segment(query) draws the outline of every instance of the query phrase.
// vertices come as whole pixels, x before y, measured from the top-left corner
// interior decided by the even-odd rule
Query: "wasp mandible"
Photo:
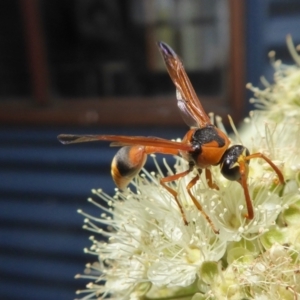
[[[247,209],[246,219],[253,219],[254,215],[254,211],[248,188],[247,181],[250,160],[254,158],[262,158],[271,166],[276,173],[281,184],[285,183],[282,173],[276,165],[267,157],[261,153],[250,154],[248,149],[241,145],[236,145],[230,146],[230,141],[227,135],[214,125],[204,110],[187,75],[180,59],[170,46],[163,42],[158,42],[158,47],[161,53],[170,76],[176,88],[177,104],[184,121],[191,128],[184,137],[181,142],[172,141],[156,137],[131,136],[109,135],[78,135],[62,134],[58,136],[59,141],[64,144],[77,143],[95,141],[110,141],[112,146],[122,146],[113,159],[111,166],[111,173],[114,181],[118,188],[124,189],[130,182],[140,171],[144,165],[149,154],[158,153],[169,155],[176,155],[180,156],[188,162],[188,167],[186,171],[165,177],[160,179],[160,183],[174,198],[180,210],[183,221],[187,226],[188,223],[183,208],[178,198],[177,192],[168,186],[168,183],[179,179],[197,169],[197,175],[190,180],[186,187],[188,193],[197,209],[203,214],[215,233],[218,233],[213,223],[191,191],[192,187],[197,183],[203,170],[205,171],[207,182],[210,188],[218,189],[217,185],[213,182],[210,167],[220,165],[221,173],[226,179],[239,182],[243,188]]]

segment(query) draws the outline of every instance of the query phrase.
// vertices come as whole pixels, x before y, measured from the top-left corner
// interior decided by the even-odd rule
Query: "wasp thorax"
[[[244,158],[250,154],[248,149],[241,145],[235,145],[227,149],[222,158],[221,166],[221,172],[223,176],[227,179],[232,181],[236,181],[240,179],[241,177],[240,169],[240,165],[239,162],[243,161],[244,163],[249,164],[249,161],[245,160]]]
[[[217,143],[219,147],[223,147],[225,145],[225,141],[223,137],[220,136],[219,132],[214,125],[207,125],[206,127],[200,128],[196,130],[195,131],[192,137],[191,143],[196,146],[196,145],[200,145],[201,146],[207,144],[211,142],[215,142]]]

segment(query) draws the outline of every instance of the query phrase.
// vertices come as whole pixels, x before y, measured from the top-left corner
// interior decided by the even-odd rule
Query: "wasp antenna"
[[[257,158],[261,158],[265,160],[272,168],[276,173],[281,184],[284,184],[285,182],[284,177],[280,169],[267,157],[263,154],[259,152],[257,153],[256,153],[248,155],[244,158],[246,160],[244,161],[249,161],[250,159]]]
[[[252,202],[250,197],[249,190],[247,183],[247,179],[248,171],[247,169],[248,167],[244,160],[240,160],[242,161],[239,161],[239,170],[241,178],[238,181],[242,186],[244,193],[247,209],[247,214],[245,217],[250,220],[254,218],[254,211]]]
[[[242,146],[243,144],[243,143],[238,132],[231,116],[229,114],[228,116],[229,122],[232,129],[238,141]]]

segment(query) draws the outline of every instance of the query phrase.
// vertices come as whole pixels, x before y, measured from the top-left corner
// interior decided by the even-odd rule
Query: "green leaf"
[[[284,243],[284,235],[280,229],[273,227],[274,228],[269,228],[271,229],[260,237],[260,240],[262,244],[266,250],[270,249],[274,243],[278,243],[280,244]]]
[[[219,270],[218,263],[213,261],[205,261],[201,266],[199,271],[200,277],[204,282],[208,284],[212,284],[215,280],[215,277],[219,275]]]

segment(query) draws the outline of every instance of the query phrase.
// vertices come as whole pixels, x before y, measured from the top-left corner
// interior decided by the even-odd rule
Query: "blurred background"
[[[238,124],[251,108],[247,101],[251,95],[245,88],[247,81],[260,86],[259,79],[262,74],[272,81],[272,71],[267,54],[271,50],[275,50],[278,57],[287,63],[291,63],[285,42],[286,34],[292,34],[295,44],[300,43],[300,1],[293,0],[99,0],[1,0],[0,5],[0,231],[0,299],[45,300],[75,298],[75,290],[84,288],[86,281],[74,279],[74,275],[82,272],[87,262],[93,262],[97,258],[83,254],[83,248],[90,246],[89,233],[81,229],[83,218],[75,212],[79,208],[95,215],[102,213],[86,202],[92,188],[102,188],[112,196],[114,185],[110,176],[110,162],[116,150],[108,147],[108,143],[93,143],[69,146],[62,146],[55,137],[61,133],[93,133],[155,136],[169,138],[182,137],[187,129],[177,110],[174,87],[166,71],[155,43],[159,40],[167,42],[181,57],[191,80],[206,110],[224,116],[230,113]]]

